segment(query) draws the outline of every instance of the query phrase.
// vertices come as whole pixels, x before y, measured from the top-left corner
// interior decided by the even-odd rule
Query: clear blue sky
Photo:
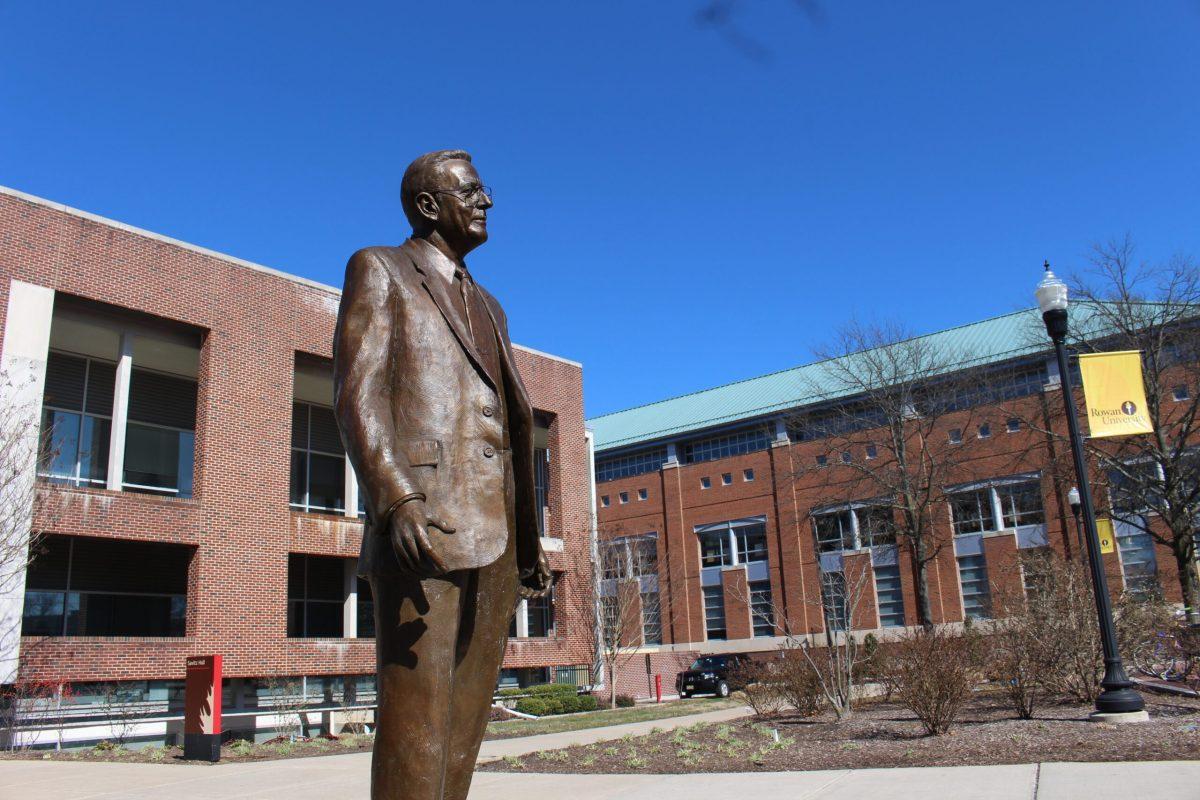
[[[0,4],[0,184],[338,286],[347,256],[362,245],[400,242],[408,232],[398,202],[398,179],[411,157],[434,148],[466,147],[496,195],[489,243],[470,257],[471,269],[506,305],[515,341],[584,362],[589,416],[804,363],[848,316],[900,319],[919,332],[933,330],[1028,306],[1043,257],[1067,268],[1081,264],[1091,242],[1131,232],[1151,260],[1180,251],[1200,255],[1200,2],[824,2],[817,22],[789,0],[745,0],[734,8],[735,31],[697,23],[701,0],[575,2],[175,3],[100,2]]]

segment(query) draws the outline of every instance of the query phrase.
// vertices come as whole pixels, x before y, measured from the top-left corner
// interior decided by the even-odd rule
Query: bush
[[[521,698],[516,704],[516,711],[536,716],[544,716],[595,710],[597,706],[596,697],[589,695],[565,694],[561,692],[543,693],[542,696]]]
[[[774,662],[745,661],[737,664],[729,671],[729,681],[737,684],[747,703],[759,718],[769,717],[779,713],[785,703]]]
[[[633,696],[626,694],[618,694],[616,698],[616,706],[620,708],[630,708],[636,706],[636,701]]]
[[[501,697],[542,696],[546,695],[563,696],[577,694],[578,688],[575,684],[565,684],[551,683],[530,686],[522,688],[512,687],[498,690],[495,695]]]
[[[802,717],[816,716],[822,709],[827,700],[819,674],[802,651],[798,649],[783,650],[782,657],[775,667],[782,699]]]
[[[936,628],[920,628],[900,638],[890,658],[888,671],[895,687],[898,701],[917,716],[927,734],[935,735],[948,732],[980,678],[978,634],[968,631],[961,635],[953,635]]]

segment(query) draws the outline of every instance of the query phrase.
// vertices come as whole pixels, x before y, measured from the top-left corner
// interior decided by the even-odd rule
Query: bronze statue
[[[359,567],[374,593],[377,645],[378,711],[371,780],[373,800],[460,800],[466,798],[518,597],[547,592],[552,579],[538,536],[534,495],[533,412],[515,365],[504,314],[498,302],[472,279],[463,259],[487,238],[486,216],[493,202],[465,151],[447,150],[422,155],[405,170],[400,202],[414,232],[400,247],[371,247],[356,252],[348,262],[334,343],[336,410],[342,437],[361,484],[367,515]]]

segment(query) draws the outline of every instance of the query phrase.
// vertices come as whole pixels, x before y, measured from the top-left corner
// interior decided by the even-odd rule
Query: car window
[[[724,668],[726,664],[726,657],[722,656],[707,656],[696,659],[690,667],[691,670],[711,670]]]

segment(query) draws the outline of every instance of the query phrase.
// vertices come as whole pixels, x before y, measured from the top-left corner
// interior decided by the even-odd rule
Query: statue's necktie
[[[469,334],[476,345],[479,345],[473,329],[472,316],[474,285],[469,272],[464,267],[456,267],[454,275],[459,287],[463,305],[463,309],[468,328]]]

